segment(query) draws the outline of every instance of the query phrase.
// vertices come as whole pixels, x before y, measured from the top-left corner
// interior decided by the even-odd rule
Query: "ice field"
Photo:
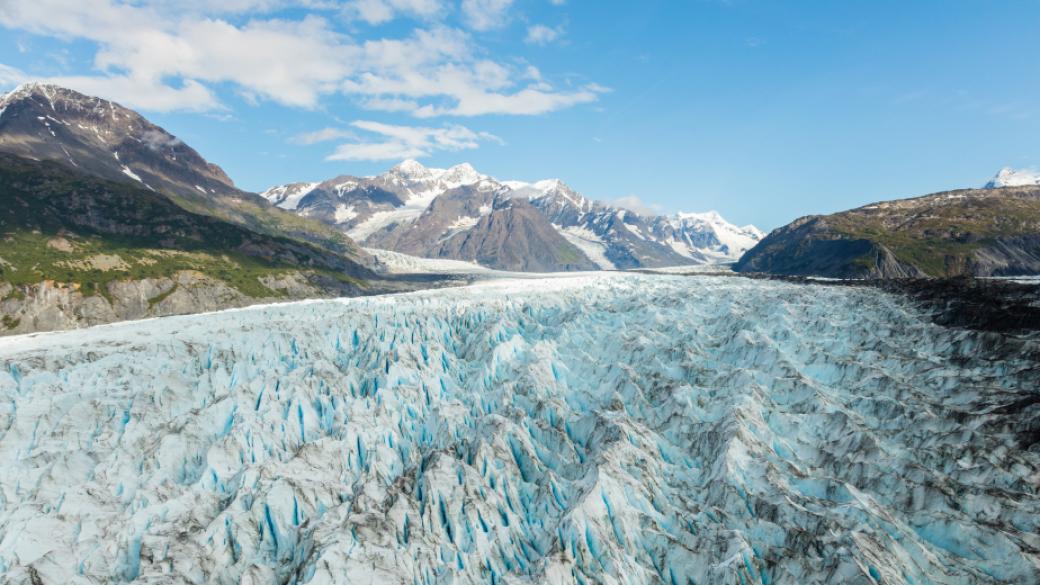
[[[293,303],[103,326],[87,330],[0,339],[0,583],[491,584],[932,584],[1040,582],[1040,448],[1037,444],[1038,343],[935,326],[904,299],[871,289],[791,284],[738,278],[598,273],[538,280],[492,280],[461,288],[380,297]]]

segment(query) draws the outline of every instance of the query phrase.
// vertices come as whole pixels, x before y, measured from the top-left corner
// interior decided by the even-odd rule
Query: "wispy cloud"
[[[545,25],[537,24],[528,28],[525,42],[529,44],[544,45],[550,44],[560,38],[563,33],[563,27],[550,27]]]
[[[350,130],[340,128],[329,127],[310,132],[298,134],[290,138],[289,141],[295,144],[308,145],[334,140],[343,139],[354,139],[357,137],[356,133]]]
[[[403,16],[427,19],[431,19],[445,14],[448,10],[447,2],[440,0],[351,0],[344,5],[344,12],[349,17],[356,17],[370,24],[382,24]]]
[[[623,197],[617,198],[609,202],[613,206],[629,210],[642,215],[657,215],[661,213],[664,208],[658,204],[650,204],[646,203],[639,197],[635,195],[628,195]]]
[[[502,142],[499,138],[489,133],[477,132],[460,125],[451,125],[443,127],[430,127],[394,125],[371,121],[358,120],[352,123],[352,127],[367,133],[367,137],[339,145],[326,160],[369,161],[396,160],[427,157],[438,151],[458,151],[478,148],[484,142]],[[326,129],[318,132],[324,132],[333,129]]]
[[[508,22],[508,12],[514,0],[462,0],[461,7],[464,18],[469,26],[480,31],[484,31],[502,27]]]
[[[357,0],[344,7],[318,0],[303,3],[317,8],[294,20],[270,16],[291,3],[284,0],[238,0],[212,8],[200,0],[191,0],[182,8],[171,0],[148,3],[122,3],[115,0],[39,0],[7,3],[0,12],[0,26],[55,38],[87,40],[97,44],[93,71],[50,80],[90,93],[114,99],[132,107],[158,111],[183,110],[219,110],[223,107],[212,88],[223,84],[249,101],[270,101],[292,107],[318,108],[323,97],[339,93],[353,97],[362,108],[405,113],[424,118],[444,115],[475,116],[487,114],[536,115],[596,100],[602,89],[594,85],[552,86],[523,61],[491,58],[468,32],[441,24],[434,18],[446,0]],[[362,40],[338,31],[325,13],[339,15],[341,10],[353,11],[354,16],[375,23],[402,15],[433,19],[401,37]],[[490,30],[508,22],[512,0],[462,0],[461,18],[475,30]],[[227,13],[250,13],[248,20],[224,18]]]
[[[105,98],[131,107],[157,111],[167,111],[222,112],[224,108],[210,90],[195,80],[186,80],[177,86],[161,82],[155,79],[139,78],[122,75],[98,76],[33,76],[19,69],[0,64],[0,84],[8,87],[30,81],[41,81],[75,89],[80,92]]]

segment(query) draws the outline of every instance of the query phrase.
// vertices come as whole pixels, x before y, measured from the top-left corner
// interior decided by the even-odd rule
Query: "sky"
[[[54,82],[134,108],[223,167],[242,189],[259,191],[280,183],[379,173],[407,157],[438,168],[464,162],[502,180],[560,178],[588,197],[657,213],[716,210],[732,222],[772,229],[806,214],[828,213],[877,201],[982,184],[1003,167],[1038,168],[1040,159],[1040,0],[672,0],[356,0],[348,2],[272,0],[0,0],[0,91],[32,79]]]

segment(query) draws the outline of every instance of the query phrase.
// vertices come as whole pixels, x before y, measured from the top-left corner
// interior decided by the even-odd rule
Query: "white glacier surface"
[[[220,583],[583,584],[1040,583],[1040,452],[1022,447],[1022,437],[1036,431],[1037,343],[937,327],[901,298],[864,288],[815,286],[725,278],[600,273],[546,279],[494,280],[468,287],[383,297],[292,303],[0,339],[0,583]]]

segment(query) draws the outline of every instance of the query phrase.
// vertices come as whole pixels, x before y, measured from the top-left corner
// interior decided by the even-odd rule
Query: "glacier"
[[[1038,341],[939,327],[905,298],[867,288],[806,285],[728,277],[603,273],[480,282],[466,287],[380,297],[299,302],[0,339],[0,582],[17,584],[162,583],[640,584],[935,584],[1040,582],[1040,452],[1028,439],[1037,429]]]

